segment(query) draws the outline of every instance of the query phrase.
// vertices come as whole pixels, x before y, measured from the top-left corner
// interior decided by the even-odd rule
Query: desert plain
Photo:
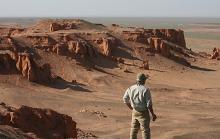
[[[220,24],[193,24],[188,27],[183,29],[185,36],[185,47],[181,45],[181,50],[177,47],[166,43],[171,50],[175,57],[165,50],[165,52],[149,52],[141,49],[146,47],[151,48],[151,43],[139,40],[133,36],[126,36],[127,32],[133,33],[142,29],[134,27],[126,27],[115,24],[107,26],[100,24],[96,24],[81,20],[75,20],[61,21],[74,23],[76,28],[61,29],[51,28],[49,25],[57,20],[45,20],[29,25],[25,30],[13,32],[10,37],[26,47],[35,53],[34,58],[38,64],[47,63],[51,64],[51,71],[56,81],[44,84],[28,81],[27,77],[23,77],[21,73],[4,73],[0,74],[0,102],[3,102],[13,107],[18,108],[23,105],[36,108],[47,109],[51,109],[63,114],[69,115],[77,124],[76,126],[87,135],[78,138],[122,139],[128,139],[130,130],[131,112],[122,101],[123,94],[127,88],[136,83],[136,74],[141,72],[150,75],[146,84],[151,90],[153,101],[153,106],[158,117],[156,121],[151,123],[151,131],[153,139],[216,139],[220,138],[220,61],[216,59],[210,59],[214,47],[220,48]],[[97,52],[97,56],[93,60],[93,54],[88,58],[80,55],[84,53],[79,50],[80,56],[75,57],[76,51],[74,53],[74,57],[65,54],[55,48],[52,50],[41,48],[34,45],[40,45],[42,40],[34,40],[36,36],[52,36],[59,43],[59,36],[66,36],[60,39],[68,40],[68,35],[74,40],[86,41],[93,46]],[[112,51],[102,47],[99,41],[108,45],[112,45]],[[143,61],[147,61],[149,69],[143,66]],[[13,25],[5,24],[0,28],[8,28]],[[111,37],[109,42],[104,39]],[[116,38],[117,42],[113,42]]]

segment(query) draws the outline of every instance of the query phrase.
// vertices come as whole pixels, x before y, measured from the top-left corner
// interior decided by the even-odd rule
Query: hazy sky
[[[16,16],[23,17],[37,17],[35,16],[42,17],[46,17],[50,16],[57,17],[63,16],[67,17],[76,16],[78,17],[83,16],[104,16],[102,17],[111,16],[123,16],[130,17],[128,16],[164,17],[180,17],[178,16],[185,17],[220,17],[220,0],[0,0],[0,17],[18,17]]]

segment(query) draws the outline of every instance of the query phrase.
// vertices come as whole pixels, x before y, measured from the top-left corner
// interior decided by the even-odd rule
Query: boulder
[[[62,114],[59,113],[50,109],[46,109],[34,108],[26,106],[23,106],[17,109],[6,105],[7,104],[1,103],[0,106],[0,124],[3,125],[9,125],[13,127],[18,128],[24,132],[26,133],[31,132],[41,138],[54,139],[76,138],[77,138],[76,122],[74,122],[70,116]]]

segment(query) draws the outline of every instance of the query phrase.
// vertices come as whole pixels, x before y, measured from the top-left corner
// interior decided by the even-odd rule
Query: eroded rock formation
[[[134,31],[124,31],[122,32],[123,36],[126,40],[140,43],[147,44],[148,44],[148,39],[150,36],[150,34],[145,32],[146,31],[141,30],[143,31],[136,30]]]
[[[6,105],[7,104],[1,103],[0,106],[0,124],[3,125],[8,125],[13,127],[18,128],[24,132],[31,132],[41,138],[54,139],[56,139],[77,138],[76,122],[73,121],[71,117],[63,114],[60,114],[52,110],[48,109],[44,109],[28,107],[29,106],[23,106],[17,109]]]
[[[0,72],[4,73],[8,73],[17,72],[21,73],[23,77],[27,78],[29,81],[43,83],[50,83],[51,81],[51,77],[50,66],[47,64],[46,64],[42,66],[37,66],[33,59],[29,53],[19,53],[9,50],[1,50],[0,53]]]
[[[75,29],[76,27],[77,26],[73,23],[61,23],[63,24],[59,23],[53,22],[55,23],[51,23],[50,26],[50,31],[52,32],[56,31],[63,30]]]
[[[154,29],[153,32],[153,36],[155,37],[162,38],[162,39],[173,43],[185,48],[186,46],[185,38],[184,36],[184,32],[182,30],[170,29]]]
[[[178,45],[185,48],[186,46],[186,44],[184,36],[184,32],[182,30],[168,29],[146,29],[140,28],[142,29],[137,29],[126,31],[126,30],[121,32],[123,36],[126,40],[140,43],[147,44],[145,45],[149,44],[148,39],[152,38],[157,38],[159,39],[168,41]]]
[[[165,41],[159,38],[150,38],[149,41],[150,39],[149,43],[152,48],[153,46],[153,50],[154,50],[158,53],[159,53],[164,56],[166,57],[170,57],[171,54],[170,49],[171,51],[171,46]]]
[[[25,133],[19,129],[17,128],[12,127],[7,125],[0,125],[0,138],[3,139],[40,139],[35,135],[33,134],[35,133]]]
[[[98,50],[101,54],[105,56],[110,57],[112,54],[114,47],[117,47],[117,40],[113,37],[108,37],[106,38],[100,38],[93,40],[98,46]]]
[[[220,60],[220,49],[218,48],[214,48],[213,50],[213,54],[211,55],[211,59],[215,59]]]
[[[21,73],[25,77],[31,81],[41,82],[43,80],[50,81],[50,67],[48,64],[44,65],[45,59],[49,58],[53,69],[57,67],[56,63],[50,59],[50,56],[59,55],[54,59],[65,58],[70,61],[74,59],[80,62],[84,62],[86,64],[100,64],[96,58],[103,58],[103,60],[107,58],[113,61],[121,64],[126,63],[125,59],[134,58],[134,55],[141,59],[143,63],[142,67],[145,69],[149,69],[148,62],[144,62],[145,60],[149,60],[147,56],[154,56],[157,54],[181,63],[187,63],[189,56],[187,50],[183,31],[174,29],[150,29],[130,27],[126,28],[114,24],[109,28],[95,24],[80,20],[46,20],[32,26],[22,29],[23,28],[8,29],[0,28],[0,35],[5,33],[5,38],[0,37],[0,48],[1,52],[0,57],[0,71],[8,71]],[[59,67],[58,70],[53,70],[54,74],[61,74]],[[216,57],[217,52],[213,57]],[[6,49],[9,52],[5,52]],[[44,78],[42,78],[41,73]],[[44,66],[37,66],[42,65]]]
[[[56,43],[56,41],[54,39],[47,35],[30,35],[26,36],[26,37],[34,47],[35,46],[37,45],[42,46],[55,45]]]
[[[68,44],[68,48],[69,52],[73,53],[74,54],[81,55],[87,57],[96,57],[96,53],[97,53],[93,46],[92,46],[86,42],[84,41],[69,41]]]

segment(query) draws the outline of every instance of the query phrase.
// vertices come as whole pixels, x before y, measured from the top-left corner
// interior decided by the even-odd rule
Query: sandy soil
[[[199,52],[206,52],[211,53],[213,48],[216,47],[217,49],[220,45],[220,40],[203,39],[191,38],[186,38],[188,45],[186,45],[190,48],[192,48],[192,50]]]
[[[135,67],[128,67],[131,73],[125,73],[121,70],[116,68],[112,69],[105,69],[109,74],[97,72],[91,72],[90,76],[84,77],[91,82],[87,85],[82,85],[59,89],[42,86],[24,81],[16,75],[6,76],[1,74],[0,100],[14,106],[26,105],[36,107],[47,108],[51,108],[59,112],[70,115],[78,123],[78,127],[88,132],[92,132],[100,138],[111,139],[124,139],[128,138],[130,125],[131,111],[122,103],[122,97],[125,89],[134,83],[136,74],[141,71]],[[152,137],[155,139],[168,139],[172,138],[176,139],[189,138],[204,138],[208,137],[219,138],[220,124],[220,103],[219,99],[220,83],[219,79],[220,75],[220,66],[218,61],[203,60],[193,64],[204,67],[200,70],[196,69],[183,68],[177,64],[173,70],[173,66],[166,68],[151,63],[151,71],[142,71],[150,75],[150,79],[147,84],[151,88],[153,97],[155,111],[158,116],[158,120],[151,123],[152,131]],[[168,65],[176,64],[171,61],[167,60]],[[83,88],[88,90],[86,91],[82,91],[76,88]],[[11,82],[7,82],[9,77]]]

